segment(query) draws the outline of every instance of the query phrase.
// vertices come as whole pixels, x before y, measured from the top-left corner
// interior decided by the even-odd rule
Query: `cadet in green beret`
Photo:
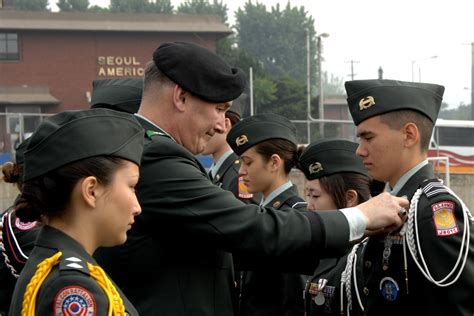
[[[286,210],[292,208],[306,211],[306,203],[303,198],[299,197],[297,187],[290,181],[290,172],[298,160],[297,151],[296,126],[287,119],[275,114],[260,114],[246,118],[234,126],[227,136],[227,141],[235,153],[240,156],[241,164],[239,172],[250,193],[259,193],[263,195],[260,203],[262,207],[270,206],[276,209]],[[304,288],[304,278],[297,274],[284,274],[276,272],[270,268],[259,271],[246,271],[242,273],[240,300],[240,315],[303,315],[303,302],[301,294]],[[234,258],[237,268],[239,264],[239,257],[237,254]]]
[[[23,190],[15,205],[16,214],[23,221],[45,220],[29,258],[16,284],[9,315],[138,315],[136,310],[93,259],[92,255],[99,246],[114,246],[125,242],[127,233],[141,209],[134,191],[139,175],[139,169],[143,148],[143,130],[136,120],[128,114],[103,109],[81,111],[69,111],[52,116],[41,123],[30,139],[25,154]]]
[[[308,209],[320,212],[339,208],[354,207],[370,199],[370,191],[371,181],[360,157],[356,156],[357,143],[346,140],[336,139],[317,141],[308,145],[300,155],[299,168],[304,173],[306,180],[305,190],[308,197]],[[348,269],[352,275],[351,265],[354,260],[354,253],[360,261],[362,247],[358,244],[347,251],[346,255],[338,258],[323,259],[313,275],[307,280],[305,292],[305,307],[306,315],[348,315],[347,306],[348,299],[344,283],[341,291],[341,279],[347,265]],[[350,314],[357,314],[356,310],[360,310],[356,295],[349,293],[352,303]],[[351,256],[349,261],[347,255]]]
[[[93,87],[91,99],[91,108],[108,108],[110,109],[133,114],[138,112],[142,96],[143,86],[143,78],[121,78],[119,79],[111,79],[93,80]]]
[[[40,221],[26,222],[22,222],[16,215],[15,209],[11,205],[2,215],[0,219],[0,315],[7,315],[9,308],[16,281],[28,258],[29,254],[32,250],[39,231],[42,225]],[[17,148],[15,154],[15,162],[7,162],[2,165],[3,180],[7,183],[15,184],[20,191],[22,191],[24,159],[24,153],[30,139],[25,139]]]
[[[152,61],[146,65],[142,101],[137,117],[146,131],[146,139],[137,193],[143,211],[131,231],[126,244],[115,249],[117,256],[122,260],[111,260],[112,256],[100,258],[107,271],[119,271],[111,276],[143,315],[234,315],[232,298],[235,293],[232,264],[228,259],[230,253],[238,253],[241,259],[248,259],[244,270],[253,270],[256,266],[267,267],[271,261],[273,267],[282,271],[313,272],[320,257],[343,254],[350,241],[360,238],[366,229],[376,230],[382,227],[402,225],[397,213],[401,205],[407,206],[407,200],[384,195],[362,206],[354,218],[337,211],[321,215],[309,212],[302,213],[292,209],[284,211],[241,202],[233,194],[214,185],[195,156],[203,151],[207,143],[214,135],[225,133],[225,113],[231,106],[231,102],[240,96],[245,87],[246,79],[242,70],[230,66],[222,59],[204,47],[190,43],[178,42],[163,44],[155,50]],[[378,212],[382,208],[388,212]]]
[[[432,166],[427,162],[427,152],[432,131],[441,105],[444,87],[440,85],[389,80],[358,80],[345,83],[349,107],[360,141],[357,152],[373,178],[388,183],[391,195],[406,196],[411,202],[406,223],[400,231],[370,238],[365,249],[364,259],[359,268],[363,273],[361,299],[365,315],[472,315],[474,311],[474,228],[472,217],[464,203],[447,187],[435,177]],[[402,215],[407,211],[401,210]]]

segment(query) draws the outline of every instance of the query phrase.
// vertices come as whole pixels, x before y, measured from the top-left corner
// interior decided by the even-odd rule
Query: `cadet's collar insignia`
[[[234,161],[234,164],[240,164],[240,160],[238,159]]]
[[[362,111],[369,108],[374,105],[375,105],[375,102],[374,97],[370,96],[366,96],[368,97],[362,98],[359,102],[359,107],[360,111]]]
[[[86,289],[80,286],[68,286],[59,290],[57,294],[54,297],[53,308],[55,312],[54,315],[95,315],[97,310],[96,303],[93,295]]]
[[[436,230],[436,235],[444,237],[454,235],[459,233],[459,228],[456,222],[454,214],[455,207],[455,203],[451,201],[440,201],[442,202],[435,203],[431,205],[433,217],[434,222]]]
[[[242,176],[239,176],[237,182],[238,180],[238,198],[243,199],[249,199],[253,198],[253,194],[249,192],[247,187],[244,182]]]
[[[278,208],[281,204],[281,202],[279,201],[275,201],[272,206],[274,207],[272,208]]]
[[[308,169],[310,174],[318,173],[324,170],[321,163],[317,162],[314,163],[308,166]]]
[[[218,181],[220,180],[220,175],[218,174],[216,174],[215,180]]]
[[[248,141],[248,137],[246,135],[242,135],[238,137],[237,136],[236,141],[235,140],[237,146],[241,146],[247,143]]]
[[[388,301],[395,301],[398,295],[399,287],[397,283],[393,278],[389,277],[384,277],[380,282],[379,286],[379,290],[380,290],[383,297]]]

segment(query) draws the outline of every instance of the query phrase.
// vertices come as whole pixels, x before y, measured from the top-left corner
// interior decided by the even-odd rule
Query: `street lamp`
[[[329,37],[329,33],[321,33],[321,34],[317,36],[317,43],[318,69],[319,73],[318,73],[319,95],[319,109],[320,129],[320,137],[323,138],[324,136],[324,122],[321,120],[324,120],[324,111],[323,88],[323,84],[322,57],[322,38],[326,38]]]
[[[415,62],[417,62],[430,59],[435,59],[439,56],[435,55],[430,57],[414,60],[412,61],[411,66],[412,82],[416,81],[415,80],[414,75],[414,66]],[[421,68],[419,68],[419,82],[421,82]]]

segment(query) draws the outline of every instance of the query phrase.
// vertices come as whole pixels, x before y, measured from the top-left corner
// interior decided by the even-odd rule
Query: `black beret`
[[[235,124],[227,135],[227,141],[233,150],[238,155],[242,155],[246,150],[259,143],[271,139],[285,139],[297,145],[296,132],[296,128],[292,122],[282,116],[274,114],[260,114],[254,116],[248,117]]]
[[[24,155],[28,145],[30,138],[30,137],[28,138],[19,144],[15,151],[15,163],[18,165],[24,164]]]
[[[64,165],[87,158],[97,156],[113,156],[129,160],[139,165],[141,160],[144,138],[144,130],[133,115],[107,109],[91,109],[79,111],[68,111],[57,114],[48,118],[41,123],[31,137],[25,155],[24,181],[28,180],[45,174]]]
[[[244,72],[238,68],[233,68],[219,56],[205,48],[195,44],[182,42],[164,43],[156,49],[153,55],[154,62],[159,70],[169,78],[184,89],[201,98],[208,101],[217,103],[230,101],[235,99],[240,96],[246,85],[246,80]]]
[[[123,78],[119,79],[113,79],[93,80],[93,88],[91,100],[91,108],[107,108],[119,111],[133,114],[138,112],[142,97],[143,85],[143,79],[133,78]]]
[[[331,140],[322,140],[311,143],[304,150],[299,159],[299,167],[300,169],[308,180],[312,180],[338,173],[346,173],[346,172],[362,174],[368,176],[368,170],[363,166],[362,158],[356,155],[356,151],[358,144],[347,140],[337,139]]]
[[[371,117],[392,111],[409,109],[417,111],[428,117],[433,123],[436,121],[441,104],[444,91],[444,87],[439,85],[433,84],[387,80],[357,80],[345,82],[345,87],[347,94],[348,105],[355,125],[359,125],[363,121]]]

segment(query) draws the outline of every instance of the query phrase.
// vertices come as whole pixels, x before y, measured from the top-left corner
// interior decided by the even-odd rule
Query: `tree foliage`
[[[173,11],[173,7],[170,0],[158,0],[154,1],[144,0],[110,0],[110,12],[131,13],[160,13],[171,14]]]
[[[223,1],[215,0],[211,3],[207,0],[187,0],[180,4],[177,10],[178,13],[195,14],[203,14],[216,15],[221,17],[223,23],[227,23],[228,18],[227,13],[228,9],[226,5],[221,2]]]
[[[15,0],[14,3],[15,9],[19,10],[34,11],[51,11],[48,7],[48,0]]]
[[[60,11],[66,12],[75,11],[84,12],[88,10],[89,6],[89,0],[59,0],[56,4],[58,7]]]

